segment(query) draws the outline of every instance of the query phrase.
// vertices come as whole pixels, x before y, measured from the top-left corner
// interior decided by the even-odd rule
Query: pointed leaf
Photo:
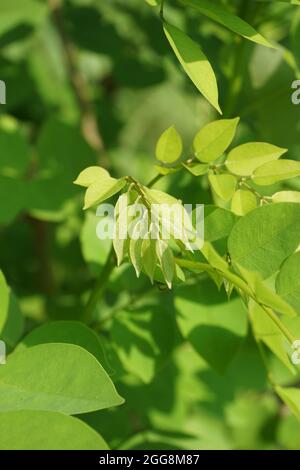
[[[202,162],[212,162],[222,156],[225,151],[231,143],[235,135],[237,126],[239,121],[239,117],[234,119],[230,119],[218,120],[210,123],[203,127],[195,136],[193,144],[196,158]]]
[[[243,144],[233,149],[228,155],[226,165],[230,172],[242,176],[247,176],[252,174],[254,170],[263,164],[277,159],[288,150],[266,143],[258,142],[252,142],[250,143]]]
[[[257,207],[257,201],[256,196],[251,192],[252,191],[239,189],[234,193],[231,204],[231,210],[236,214],[241,216],[246,214],[251,211]]]
[[[300,176],[300,162],[292,160],[281,160],[277,161],[271,162],[266,163],[255,170],[253,177],[253,182],[258,185],[271,185],[280,181]]]
[[[218,90],[216,78],[213,70],[208,60],[197,43],[195,43],[192,39],[179,29],[165,22],[164,25],[164,31],[169,42],[174,52],[185,71],[197,88],[214,107],[222,114],[218,101]]]
[[[110,378],[94,356],[81,347],[71,344],[49,343],[35,346],[23,351],[17,352],[9,356],[6,367],[0,367],[0,411],[6,411],[22,409],[58,411],[68,414],[78,414],[119,405],[123,402],[122,398],[118,395]]]
[[[0,413],[0,433],[1,437],[0,450],[93,450],[97,451],[102,450],[107,450],[108,446],[101,436],[93,429],[77,418],[65,415],[57,412],[20,410]]]
[[[162,163],[169,164],[173,163],[178,160],[182,152],[182,140],[180,135],[177,131],[174,126],[167,128],[160,137],[156,145],[156,156],[157,160],[161,161]]]
[[[227,9],[210,1],[206,0],[183,0],[185,4],[199,10],[202,14],[219,23],[226,27],[237,34],[249,40],[261,45],[272,48],[276,48],[268,41],[250,25],[245,21],[232,13]]]
[[[214,191],[219,197],[225,201],[227,201],[231,199],[235,191],[236,185],[236,179],[234,176],[227,174],[222,174],[218,175],[210,174],[208,177],[210,183]]]

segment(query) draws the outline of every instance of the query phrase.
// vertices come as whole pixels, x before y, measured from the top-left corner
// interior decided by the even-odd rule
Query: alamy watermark
[[[292,83],[292,89],[296,90],[292,93],[291,100],[294,105],[299,105],[300,103],[300,80],[294,80]]]
[[[4,341],[0,340],[0,365],[6,364],[6,346]]]
[[[109,204],[99,204],[96,214],[100,219],[97,225],[96,232],[98,238],[102,240],[107,239],[117,239],[124,240],[129,239],[136,240],[140,239],[165,240],[173,239],[182,241],[188,250],[200,249],[203,245],[204,237],[204,208],[203,204],[198,204],[194,205],[177,203],[173,204],[163,203],[159,204],[155,203],[150,204],[138,203],[129,204],[128,197],[125,193],[119,200],[116,206]]]
[[[295,340],[292,345],[292,347],[294,351],[292,354],[291,359],[293,364],[295,365],[299,365],[300,363],[300,340]]]
[[[0,104],[6,104],[6,85],[4,81],[0,80]]]

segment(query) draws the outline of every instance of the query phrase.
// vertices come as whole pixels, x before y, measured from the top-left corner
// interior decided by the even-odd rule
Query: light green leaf
[[[151,204],[167,204],[171,206],[175,204],[182,202],[177,199],[169,194],[159,190],[151,189],[144,187],[143,189],[147,197],[147,198]]]
[[[292,307],[266,284],[262,279],[259,273],[253,272],[248,271],[239,265],[237,265],[239,270],[254,294],[257,300],[262,304],[278,312],[286,315],[290,317],[296,316],[296,314]]]
[[[231,150],[226,161],[226,165],[229,171],[240,176],[245,176],[252,175],[253,171],[263,164],[277,159],[288,150],[266,143],[260,142],[251,142],[249,143],[243,144]]]
[[[169,164],[173,163],[178,160],[182,152],[182,140],[180,135],[174,126],[172,126],[165,130],[158,140],[156,146],[156,158],[160,161],[165,164]]]
[[[288,388],[284,388],[278,385],[274,387],[276,391],[280,397],[288,406],[294,414],[298,419],[300,422],[300,389],[292,387]]]
[[[178,172],[180,169],[180,167],[176,167],[172,168],[165,167],[158,165],[154,165],[154,170],[158,173],[164,176],[170,174]]]
[[[230,211],[216,206],[210,205],[205,205],[204,214],[204,239],[208,242],[212,242],[227,237],[231,231],[238,219],[238,217]]]
[[[247,190],[239,189],[234,193],[231,204],[231,210],[236,214],[241,216],[246,214],[251,211],[257,207],[257,201],[256,197],[251,191]]]
[[[213,70],[208,60],[197,43],[195,43],[192,39],[179,29],[170,24],[164,22],[164,31],[169,42],[174,52],[185,71],[197,88],[205,97],[217,110],[221,115],[222,113],[218,101],[218,90],[216,78]]]
[[[130,239],[129,244],[129,256],[136,273],[136,276],[139,277],[142,269],[142,251],[141,253],[143,240],[142,238],[137,238],[139,239]]]
[[[248,307],[256,338],[264,343],[279,359],[293,374],[295,374],[295,370],[291,363],[291,361],[287,351],[287,347],[285,345],[286,341],[281,331],[278,327],[261,307],[256,303],[250,299]]]
[[[218,175],[210,174],[208,177],[210,183],[214,191],[219,197],[225,201],[227,201],[231,199],[235,191],[236,185],[236,179],[234,176],[227,174],[222,174]]]
[[[167,243],[163,240],[157,240],[156,247],[156,252],[159,264],[161,269],[166,283],[170,290],[172,286],[172,282],[175,272],[175,265],[174,256],[171,249],[169,248]]]
[[[129,244],[129,239],[123,224],[119,216],[121,211],[122,215],[125,215],[127,224],[132,220],[128,215],[128,193],[124,193],[119,197],[115,207],[115,211],[114,215],[116,220],[116,222],[114,230],[113,245],[117,258],[117,265],[120,266],[128,250]]]
[[[20,410],[0,413],[0,433],[1,437],[0,446],[0,450],[101,450],[107,450],[108,446],[101,436],[82,421],[77,418],[71,417],[57,412],[47,411],[38,411]]]
[[[276,193],[272,196],[272,200],[274,203],[283,202],[293,202],[300,203],[300,192],[296,191],[281,191]]]
[[[148,3],[150,6],[154,6],[154,7],[159,5],[161,2],[161,0],[145,0],[147,4]]]
[[[183,335],[192,345],[195,350],[215,369],[220,373],[224,372],[240,347],[241,343],[247,332],[247,314],[241,300],[237,298],[229,302],[225,293],[217,292],[211,281],[204,281],[193,286],[186,286],[178,289],[175,301],[177,313],[177,321],[180,329]]]
[[[294,307],[299,315],[300,311],[300,252],[295,252],[297,253],[293,254],[284,261],[276,278],[276,289],[277,293]]]
[[[87,209],[104,201],[119,192],[126,184],[126,180],[124,178],[118,179],[120,180],[110,177],[102,181],[100,185],[98,181],[93,183],[87,188],[85,196],[85,200],[84,209]]]
[[[99,337],[93,330],[87,327],[84,323],[77,321],[66,321],[60,320],[46,323],[32,330],[29,334],[25,336],[17,346],[14,352],[19,352],[23,350],[40,344],[51,343],[62,343],[73,344],[85,349],[96,358],[104,366],[106,370],[110,369],[106,361],[105,353]]]
[[[94,356],[81,347],[69,344],[55,343],[48,343],[35,346],[13,354],[8,358],[6,367],[0,367],[0,411],[20,410],[21,409],[58,411],[68,414],[75,414],[93,411],[119,405],[123,402],[122,398],[118,395],[112,382],[107,374]]]
[[[151,239],[147,239],[145,238],[142,243],[141,254],[142,252],[142,258],[143,268],[146,273],[149,277],[152,283],[153,283],[154,275],[157,261],[156,248],[156,241]]]
[[[193,144],[196,158],[202,162],[211,162],[219,158],[225,151],[231,143],[235,135],[237,126],[239,122],[239,117],[234,119],[230,119],[218,120],[210,123],[205,126],[196,134]]]
[[[275,204],[265,205],[254,210],[241,218],[233,228],[228,241],[228,247],[232,260],[251,271],[259,271],[263,278],[267,278],[279,269],[283,261],[295,251],[300,242],[300,206],[296,203],[279,203]]]
[[[199,176],[203,175],[207,173],[209,169],[209,165],[208,164],[196,163],[187,164],[183,163],[182,165],[191,173],[195,176]]]
[[[300,176],[300,162],[292,160],[282,160],[278,161],[270,162],[264,164],[255,170],[252,178],[254,183],[258,185],[271,185],[280,181]]]
[[[110,177],[109,173],[104,169],[98,166],[93,166],[87,168],[80,173],[77,178],[74,182],[74,184],[79,185],[84,187],[88,187],[94,183],[98,183],[97,182],[101,185],[102,182],[109,179]]]
[[[274,46],[268,41],[250,25],[245,21],[232,13],[227,9],[210,1],[204,0],[181,0],[186,4],[200,11],[204,15],[226,27],[237,34],[247,39],[256,43],[267,47],[274,48]]]

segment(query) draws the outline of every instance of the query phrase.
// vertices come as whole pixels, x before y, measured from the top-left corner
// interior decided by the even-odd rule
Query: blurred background
[[[115,178],[129,174],[146,184],[155,174],[155,143],[161,133],[173,124],[184,137],[186,158],[190,155],[193,136],[201,126],[217,117],[214,110],[200,94],[182,70],[164,37],[158,11],[143,0],[0,0],[0,79],[6,83],[6,105],[0,105],[0,268],[19,301],[13,330],[5,338],[11,349],[31,329],[50,320],[81,320],[84,305],[107,256],[109,243],[98,240],[95,234],[97,219],[93,211],[83,213],[83,192],[72,183],[80,171],[88,166],[99,164],[106,166]],[[133,268],[126,264],[114,271],[102,302],[98,306],[93,325],[100,337],[103,350],[103,363],[127,403],[113,411],[103,411],[81,417],[100,432],[113,448],[300,448],[300,425],[272,393],[250,332],[246,331],[226,372],[222,374],[214,371],[197,350],[184,340],[182,329],[175,320],[177,290],[171,293],[151,285],[146,278],[136,279]],[[225,117],[242,117],[235,144],[251,140],[269,142],[289,149],[288,158],[300,159],[300,107],[291,103],[291,83],[299,76],[300,58],[300,8],[283,2],[247,2],[247,20],[269,39],[280,44],[279,50],[268,49],[239,39],[229,31],[173,0],[168,2],[165,13],[167,19],[184,30],[200,44],[215,70],[218,80],[221,106]],[[163,179],[157,186],[190,203],[212,203],[206,179],[179,173]],[[198,276],[199,288],[179,294],[181,308],[191,309],[200,302],[206,311],[226,301],[211,282]],[[282,383],[289,383],[291,379],[274,358],[274,372]],[[220,2],[238,13],[245,1],[226,1]],[[289,183],[293,189],[300,189],[299,178]]]

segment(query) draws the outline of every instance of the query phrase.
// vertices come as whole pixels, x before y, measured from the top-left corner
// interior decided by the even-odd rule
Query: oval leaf
[[[213,190],[219,197],[225,201],[227,201],[231,199],[234,193],[236,186],[236,179],[234,176],[227,174],[222,174],[218,175],[210,174],[208,177]]]
[[[235,135],[237,126],[239,121],[239,117],[234,119],[225,119],[212,122],[203,127],[195,136],[193,144],[196,158],[202,162],[209,163],[219,158],[225,151],[231,143]]]
[[[251,211],[257,207],[257,201],[256,197],[252,192],[248,190],[244,190],[240,189],[235,192],[232,199],[231,205],[231,209],[235,214],[240,215],[244,215]]]
[[[233,173],[240,176],[245,176],[252,175],[255,169],[266,163],[277,159],[288,150],[266,143],[258,142],[252,142],[250,143],[243,144],[233,149],[228,155],[226,163],[227,168]]]
[[[266,163],[255,170],[253,177],[253,182],[258,185],[271,185],[280,181],[300,176],[300,162],[292,160],[279,160],[281,161],[270,162]]]
[[[116,391],[112,381],[94,356],[80,347],[70,344],[50,343],[35,346],[26,350],[15,353],[9,356],[6,367],[0,367],[0,411],[6,411],[22,409],[58,411],[68,414],[84,413],[119,405],[124,401]]]
[[[300,206],[295,203],[281,203],[262,206],[249,213],[238,221],[234,227],[229,237],[228,244],[229,252],[233,261],[252,271],[259,271],[264,278],[268,277],[278,270],[283,261],[296,250],[300,242]]]
[[[1,437],[0,446],[0,450],[106,450],[109,448],[103,438],[81,420],[57,412],[20,410],[0,413],[0,433]]]
[[[156,159],[166,164],[170,164],[176,161],[180,156],[182,152],[182,141],[181,137],[174,126],[173,126],[164,131],[158,140],[156,147]]]

